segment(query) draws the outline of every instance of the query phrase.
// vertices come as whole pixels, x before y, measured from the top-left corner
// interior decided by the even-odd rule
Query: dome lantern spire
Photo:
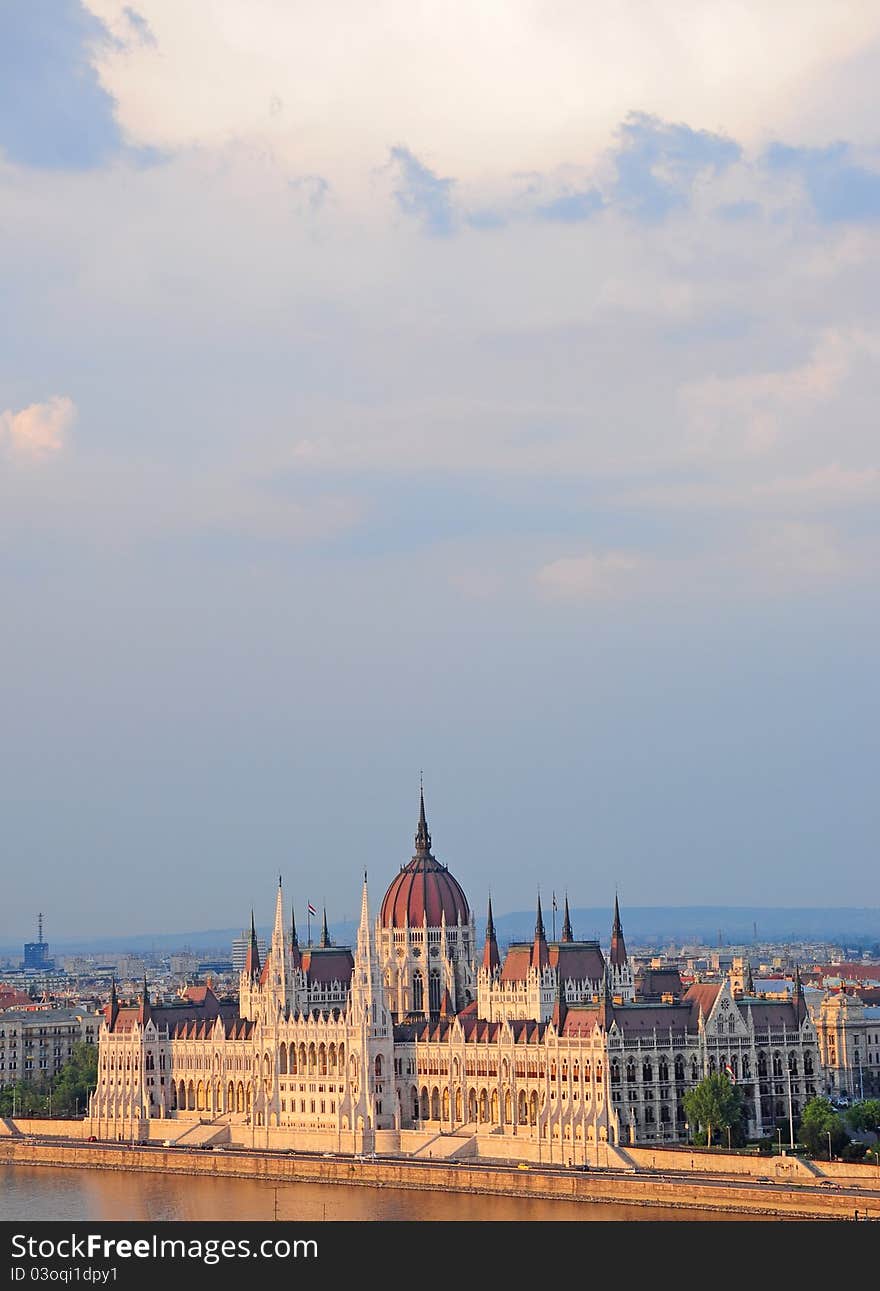
[[[431,836],[427,825],[424,798],[423,783],[420,775],[420,810],[418,826],[415,838],[416,853],[422,855],[430,855],[431,841]]]

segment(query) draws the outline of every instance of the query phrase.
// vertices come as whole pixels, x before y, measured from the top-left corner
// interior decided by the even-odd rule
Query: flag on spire
[[[317,913],[316,909],[310,901],[308,904],[308,913],[314,917]]]

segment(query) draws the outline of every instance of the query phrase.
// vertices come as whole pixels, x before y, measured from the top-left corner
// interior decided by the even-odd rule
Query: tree
[[[684,1109],[690,1123],[705,1131],[708,1146],[712,1146],[712,1134],[722,1134],[729,1128],[731,1132],[731,1141],[739,1141],[741,1137],[743,1110],[743,1099],[741,1091],[723,1074],[712,1073],[683,1096]]]
[[[32,1083],[20,1080],[11,1085],[5,1086],[0,1091],[0,1116],[8,1116],[25,1117],[38,1116],[42,1114],[45,1106],[45,1099],[41,1089]]]
[[[813,1156],[819,1156],[828,1151],[828,1137],[830,1133],[832,1152],[839,1153],[849,1140],[842,1118],[836,1112],[827,1098],[817,1097],[807,1102],[803,1110],[800,1127],[800,1137]]]
[[[52,1090],[52,1107],[58,1113],[70,1115],[87,1109],[89,1094],[95,1089],[97,1078],[97,1062],[98,1058],[96,1046],[83,1042],[78,1042],[73,1046],[70,1058],[54,1079]]]
[[[846,1119],[850,1127],[857,1131],[865,1131],[880,1134],[880,1099],[875,1098],[862,1101],[853,1105],[847,1112]]]

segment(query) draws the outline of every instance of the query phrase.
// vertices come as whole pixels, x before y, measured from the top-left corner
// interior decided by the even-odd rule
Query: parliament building
[[[561,938],[548,941],[539,898],[533,939],[499,950],[490,901],[485,939],[478,947],[473,913],[461,884],[434,856],[422,796],[414,853],[391,882],[373,919],[364,874],[360,920],[354,948],[332,945],[325,924],[318,946],[300,946],[292,913],[288,924],[279,880],[271,942],[261,961],[254,922],[236,1004],[220,1000],[209,986],[189,989],[183,1002],[153,1005],[146,987],[136,1004],[121,1004],[113,990],[100,1033],[98,1080],[90,1105],[91,1132],[103,1138],[265,1146],[349,1152],[379,1151],[438,1157],[489,1156],[586,1164],[628,1146],[685,1143],[689,1135],[682,1096],[709,1073],[726,1071],[743,1091],[748,1137],[770,1136],[822,1088],[817,1034],[798,979],[791,1001],[754,998],[749,979],[683,987],[677,972],[633,974],[616,899],[607,954],[598,941],[576,939],[566,898]]]

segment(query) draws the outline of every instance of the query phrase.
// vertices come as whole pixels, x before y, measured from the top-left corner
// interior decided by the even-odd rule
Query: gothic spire
[[[324,948],[331,946],[327,922],[326,907],[325,905],[323,908],[323,915],[321,936],[319,945]]]
[[[424,798],[423,787],[420,782],[420,810],[418,827],[415,837],[415,841],[416,853],[426,855],[430,853],[431,843],[431,836],[427,825]]]
[[[610,961],[613,967],[624,967],[627,960],[627,955],[620,916],[618,898],[615,892],[614,916],[611,939],[610,954]]]
[[[562,942],[574,942],[570,918],[568,899],[566,892],[564,904],[564,919],[561,938]]]
[[[491,896],[488,903],[488,913],[486,933],[486,938],[483,955],[483,968],[494,973],[500,965],[500,959],[493,918]]]
[[[245,971],[251,981],[258,981],[260,976],[260,964],[259,951],[255,926],[254,913],[252,908],[251,917],[250,941],[246,958]]]
[[[603,989],[599,1004],[598,1021],[600,1026],[607,1032],[610,1028],[614,1019],[610,976],[606,965],[603,980]]]
[[[549,954],[543,921],[540,897],[538,892],[535,933],[531,959],[532,966],[542,968],[549,962]]]

